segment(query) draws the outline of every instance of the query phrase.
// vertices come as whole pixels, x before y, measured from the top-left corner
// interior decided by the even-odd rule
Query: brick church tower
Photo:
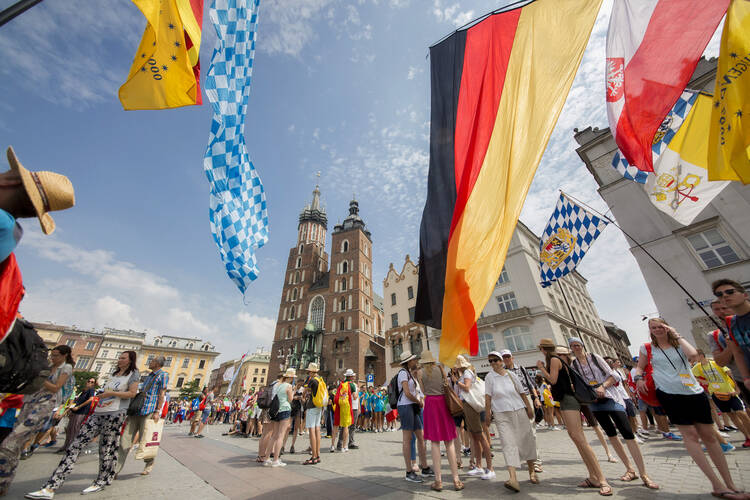
[[[366,380],[366,374],[373,374],[377,385],[385,382],[385,365],[384,338],[380,335],[382,317],[373,301],[374,295],[371,278],[372,268],[372,237],[359,215],[358,201],[350,201],[349,214],[343,222],[335,226],[332,235],[330,271],[325,246],[327,226],[326,211],[320,207],[320,190],[316,185],[311,204],[300,213],[297,245],[290,249],[269,367],[269,381],[286,368],[295,367],[299,373],[311,362],[319,363],[322,375],[329,382],[342,379],[344,370],[351,368],[357,375],[356,380]]]

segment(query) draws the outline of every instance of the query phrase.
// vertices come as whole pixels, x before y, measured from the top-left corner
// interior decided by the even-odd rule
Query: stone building
[[[104,335],[99,332],[81,329],[74,326],[67,326],[50,323],[32,323],[38,333],[44,341],[46,346],[51,349],[58,345],[66,345],[71,348],[71,354],[75,362],[74,369],[78,371],[86,371],[93,370],[94,364],[94,360],[102,342]]]
[[[49,323],[37,323],[31,322],[49,350],[60,344],[59,341],[64,331],[70,327]]]
[[[705,333],[716,328],[700,309],[636,243],[636,241],[668,269],[710,314],[709,304],[713,299],[710,283],[718,278],[729,278],[750,286],[750,187],[734,181],[721,191],[690,225],[684,226],[656,208],[641,185],[625,179],[611,166],[617,147],[608,128],[601,129],[588,127],[582,130],[576,129],[574,136],[579,145],[576,151],[599,186],[598,192],[611,210],[618,223],[633,239],[627,239],[629,245],[660,314],[687,339],[696,346],[706,350]],[[716,77],[716,59],[701,59],[687,87],[712,93]],[[645,311],[633,311],[633,315],[641,315]]]
[[[94,357],[92,368],[89,369],[98,373],[98,382],[101,384],[115,371],[118,358],[123,351],[131,350],[136,352],[136,364],[140,365],[139,357],[141,356],[141,350],[145,340],[146,332],[138,332],[131,330],[122,330],[110,328],[105,328],[102,333],[102,337],[100,346]]]
[[[241,395],[245,392],[255,392],[268,384],[268,371],[270,359],[270,352],[262,350],[257,350],[256,352],[248,355],[242,363],[234,385],[230,393],[231,396],[236,397]]]
[[[143,343],[138,360],[138,369],[144,374],[149,372],[148,365],[156,356],[164,356],[166,361],[163,370],[167,372],[169,377],[168,393],[172,396],[178,395],[182,386],[194,380],[198,381],[201,387],[207,380],[216,357],[220,354],[211,343],[198,338],[190,338],[165,335],[154,337],[153,343]]]
[[[326,253],[327,214],[320,204],[320,190],[316,185],[311,203],[302,211],[299,218],[297,243],[289,252],[269,366],[269,377],[273,379],[278,373],[289,367],[303,369],[311,362],[320,363],[321,375],[330,381],[340,379],[346,369],[352,368],[363,381],[367,374],[373,374],[377,384],[385,381],[385,360],[382,331],[382,313],[374,306],[379,302],[372,285],[372,237],[359,213],[358,201],[350,201],[349,214],[342,223],[335,226],[331,235],[331,254]]]
[[[610,339],[610,342],[615,351],[616,355],[615,357],[619,358],[624,367],[635,367],[629,348],[631,344],[626,332],[613,323],[605,320],[602,321],[602,322]]]

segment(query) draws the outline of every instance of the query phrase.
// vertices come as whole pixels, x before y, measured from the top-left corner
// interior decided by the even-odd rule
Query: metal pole
[[[568,310],[575,328],[582,343],[584,342],[583,337],[573,313],[572,309],[569,303],[567,298],[563,287],[559,279],[556,280],[562,294],[563,298]],[[586,347],[585,342],[583,345],[585,349]]]
[[[0,27],[13,19],[27,10],[41,2],[43,0],[19,0],[19,1],[0,12]]]

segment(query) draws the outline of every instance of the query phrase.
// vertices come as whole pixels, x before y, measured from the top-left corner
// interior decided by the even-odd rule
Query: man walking
[[[151,373],[147,376],[142,385],[144,396],[143,405],[138,415],[128,416],[125,428],[121,436],[118,451],[117,467],[115,477],[121,471],[134,440],[137,433],[140,439],[145,439],[145,426],[148,419],[152,419],[154,423],[158,423],[165,398],[166,390],[168,386],[168,374],[162,369],[166,359],[162,356],[157,356],[150,361],[149,366]],[[144,459],[145,465],[141,475],[148,475],[152,470],[155,458]]]
[[[305,392],[304,391],[305,423],[309,434],[311,453],[311,457],[302,464],[307,465],[313,465],[320,462],[321,432],[321,420],[322,412],[326,406],[327,402],[324,398],[314,399],[320,389],[323,394],[327,395],[327,389],[323,380],[318,374],[319,368],[317,363],[310,363],[307,368],[308,377],[304,384]]]
[[[727,279],[720,279],[711,284],[714,295],[720,300],[721,304],[732,310],[734,314],[729,321],[728,336],[730,340],[726,343],[742,377],[736,381],[738,386],[744,386],[743,396],[747,398],[750,391],[750,300],[748,300],[748,294],[742,285],[735,281]]]
[[[358,447],[355,443],[354,433],[355,431],[357,419],[359,412],[359,399],[356,385],[354,382],[355,372],[351,369],[347,369],[344,374],[345,378],[345,383],[349,383],[352,397],[352,424],[349,429],[348,434],[348,449],[358,449]],[[336,450],[341,452],[342,446],[342,437],[344,433],[344,429],[340,429],[337,444]]]

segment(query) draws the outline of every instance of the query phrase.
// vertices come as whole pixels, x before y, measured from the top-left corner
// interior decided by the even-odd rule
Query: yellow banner
[[[712,111],[709,141],[708,172],[709,180],[739,180],[746,184],[750,183],[750,0],[733,0],[728,10],[722,36],[720,56],[718,64],[716,85],[714,93],[714,107]]]
[[[196,95],[198,87],[186,46],[183,22],[180,16],[176,0],[133,0],[148,22],[126,82],[120,88],[119,97],[124,109],[129,110],[171,108],[196,104]],[[198,37],[193,58],[197,57],[200,38]],[[189,23],[188,27],[195,32],[195,27]]]

